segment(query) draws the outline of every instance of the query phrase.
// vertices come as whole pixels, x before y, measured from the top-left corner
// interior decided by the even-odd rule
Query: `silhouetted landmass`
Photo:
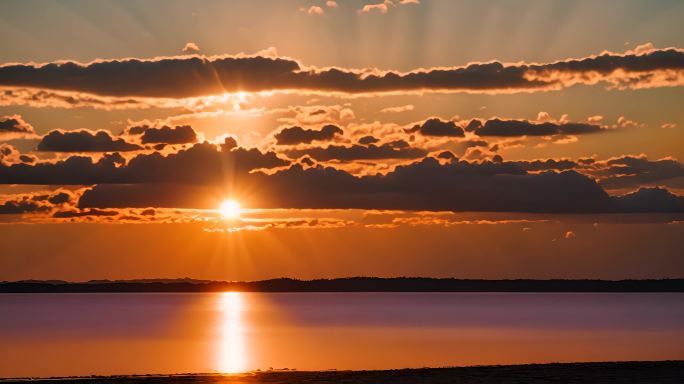
[[[127,280],[119,281],[97,280],[85,282],[43,281],[0,282],[0,293],[37,293],[122,292],[212,292],[233,291],[256,292],[684,292],[684,279],[638,280],[532,280],[528,279],[510,280],[480,280],[421,278],[389,278],[354,277],[350,278],[306,280],[300,280],[285,278],[248,282],[233,282],[184,279],[165,279]]]
[[[253,384],[266,383],[274,384],[333,383],[357,384],[378,383],[408,384],[413,383],[429,384],[446,383],[474,384],[495,383],[499,384],[514,383],[580,383],[584,384],[625,383],[652,383],[667,384],[684,382],[684,361],[661,361],[659,362],[608,362],[586,363],[565,363],[520,365],[409,369],[377,371],[320,371],[316,372],[296,371],[274,371],[256,372],[234,375],[208,374],[154,375],[69,378],[55,379],[13,380],[10,382],[40,384],[75,382],[85,384],[103,383],[108,384],[197,383],[249,383]]]

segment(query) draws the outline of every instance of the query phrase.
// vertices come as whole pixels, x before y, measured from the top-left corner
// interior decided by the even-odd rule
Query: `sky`
[[[281,1],[30,1],[0,3],[0,245],[0,280],[43,279],[83,280],[192,277],[197,279],[254,280],[278,277],[415,276],[474,278],[662,278],[683,276],[684,218],[684,36],[679,25],[684,6],[681,1],[441,1],[437,0]]]

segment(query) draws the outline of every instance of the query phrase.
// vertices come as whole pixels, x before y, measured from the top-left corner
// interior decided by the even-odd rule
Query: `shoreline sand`
[[[248,383],[252,384],[267,383],[273,384],[326,383],[387,383],[400,384],[423,383],[479,383],[592,383],[596,384],[609,383],[684,383],[684,360],[669,361],[609,362],[563,363],[515,365],[480,366],[362,371],[260,371],[238,374],[199,374],[143,375],[70,377],[0,379],[0,383],[75,383],[86,384],[104,383],[108,384],[195,383]]]

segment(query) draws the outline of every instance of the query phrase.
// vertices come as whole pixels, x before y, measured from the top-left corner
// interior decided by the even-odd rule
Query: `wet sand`
[[[656,362],[620,362],[568,363],[440,368],[409,369],[374,371],[263,371],[232,375],[212,374],[200,374],[103,376],[30,379],[0,379],[0,383],[43,383],[48,384],[76,382],[82,384],[104,383],[108,384],[159,383],[248,383],[252,384],[267,383],[273,384],[326,383],[390,383],[394,384],[425,383],[459,383],[463,384],[502,383],[663,383],[684,383],[684,361],[660,361]]]

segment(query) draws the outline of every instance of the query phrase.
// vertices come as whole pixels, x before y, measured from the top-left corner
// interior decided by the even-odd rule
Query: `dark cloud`
[[[14,146],[7,144],[0,144],[0,164],[12,164],[10,163],[18,162],[20,154],[18,150]]]
[[[230,136],[228,136],[224,138],[224,143],[220,147],[224,150],[230,150],[238,147],[238,143],[237,143],[236,139]]]
[[[465,126],[465,131],[470,132],[476,131],[476,130],[481,128],[482,126],[481,120],[473,119]]]
[[[299,160],[300,163],[303,164],[310,166],[314,166],[315,165],[315,161],[309,157],[307,156],[304,157],[300,159]]]
[[[325,125],[320,130],[306,129],[296,126],[282,129],[274,135],[278,145],[294,145],[304,143],[311,143],[314,141],[328,141],[333,139],[337,135],[342,135],[343,131],[340,127],[333,125]]]
[[[654,187],[656,188],[641,188],[636,192],[617,197],[615,199],[618,209],[623,212],[684,212],[684,197],[675,195],[663,188]]]
[[[23,136],[36,134],[35,133],[34,129],[31,125],[24,121],[20,115],[14,115],[10,116],[5,116],[0,118],[0,139],[7,136]]]
[[[458,158],[452,153],[453,152],[448,151],[442,151],[435,157],[442,159],[447,159],[449,160]]]
[[[19,214],[41,212],[47,211],[51,208],[46,205],[39,202],[28,199],[21,199],[19,200],[10,200],[0,204],[0,214]]]
[[[600,178],[601,185],[608,189],[619,189],[629,187],[637,187],[641,185],[662,182],[672,179],[684,177],[684,166],[676,160],[672,159],[663,159],[651,161],[644,157],[626,156],[614,158],[603,162],[593,163],[593,168],[588,171]]]
[[[489,145],[487,141],[481,140],[471,140],[464,143],[466,147],[466,148],[477,147],[486,147]]]
[[[0,165],[10,165],[14,163],[26,163],[30,164],[35,162],[38,160],[35,156],[27,154],[22,154],[13,146],[8,144],[2,143],[0,146]]]
[[[54,130],[43,136],[37,147],[38,151],[65,152],[114,152],[133,151],[143,149],[139,145],[128,142],[121,138],[115,138],[107,131],[102,130],[94,132],[87,130],[68,131],[58,130]]]
[[[53,214],[53,218],[79,218],[91,216],[100,217],[109,217],[118,216],[120,213],[114,210],[89,209],[81,210],[71,209],[73,210],[58,211]]]
[[[52,204],[63,204],[68,202],[72,199],[73,195],[69,193],[65,192],[59,192],[55,194],[48,197],[46,200]]]
[[[245,181],[259,191],[260,206],[267,208],[339,208],[421,210],[545,212],[572,213],[639,211],[634,204],[607,195],[595,181],[574,171],[529,174],[515,164],[486,162],[474,163],[453,160],[443,165],[431,157],[399,168],[387,174],[358,177],[334,168],[319,166],[305,169],[299,164],[273,174],[253,173]],[[207,190],[184,190],[188,195],[173,192],[171,186],[149,185],[101,185],[85,192],[81,200],[81,207],[114,207],[135,206],[142,207],[165,203],[175,206],[182,203],[195,207],[206,200]],[[647,196],[640,199],[640,204],[652,197]],[[648,210],[648,204],[644,202],[643,209]]]
[[[657,76],[667,71],[681,73],[684,68],[684,51],[674,48],[650,50],[646,52],[604,53],[600,55],[541,64],[504,64],[499,62],[475,63],[460,67],[421,69],[406,72],[388,71],[382,72],[367,69],[355,70],[334,67],[326,68],[308,68],[293,59],[256,56],[184,56],[146,59],[99,60],[85,64],[70,61],[41,64],[7,64],[0,67],[0,85],[83,92],[97,95],[122,97],[129,96],[174,98],[191,97],[241,91],[300,90],[332,92],[359,93],[414,91],[510,92],[561,89],[576,84],[593,84],[604,82],[613,86],[634,88],[682,85],[681,76]]]
[[[155,153],[148,155],[140,155],[130,160],[126,166],[122,168],[122,177],[132,183],[148,182],[167,183],[200,184],[216,184],[239,177],[255,169],[281,167],[290,163],[280,158],[273,152],[261,152],[256,149],[247,149],[233,146],[234,142],[233,138],[226,138],[226,144],[219,146],[208,143],[200,143],[171,155],[165,156]]]
[[[157,152],[149,154],[140,154],[134,157],[124,165],[125,161],[118,153],[104,156],[96,162],[90,156],[71,156],[66,159],[53,162],[40,162],[32,165],[22,164],[0,165],[0,184],[25,184],[84,185],[104,183],[138,183],[147,182],[158,183],[207,184],[217,183],[259,168],[270,168],[288,165],[288,161],[278,158],[274,152],[263,153],[255,149],[246,149],[233,146],[234,140],[226,138],[227,144],[218,146],[210,143],[198,143],[187,149],[164,156]]]
[[[1,144],[3,145],[0,145],[0,156],[11,156],[16,153],[18,153],[18,151],[13,146],[5,144]]]
[[[225,196],[226,190],[243,192],[263,208],[340,208],[418,210],[542,212],[552,213],[682,212],[681,197],[660,189],[643,190],[636,194],[619,197],[610,197],[595,180],[574,170],[554,171],[574,166],[567,159],[523,162],[484,161],[467,162],[445,152],[436,158],[428,157],[410,164],[398,166],[387,173],[359,177],[338,169],[304,161],[307,165],[291,164],[277,157],[275,153],[235,147],[230,143],[222,146],[205,143],[196,144],[189,148],[166,156],[157,153],[137,155],[126,163],[118,154],[106,156],[95,162],[89,157],[75,156],[55,162],[42,162],[35,164],[15,164],[0,166],[0,182],[13,184],[98,184],[83,193],[79,201],[79,208],[172,207],[215,208],[218,196]],[[381,151],[414,151],[406,142],[398,141],[381,145],[316,148],[311,157],[317,160],[354,160],[388,156]],[[6,210],[27,209],[15,205],[7,205]],[[257,169],[282,167],[288,166],[265,173]],[[66,197],[54,196],[55,202],[63,201]]]
[[[133,125],[135,126],[130,126],[126,129],[124,133],[130,135],[139,135],[143,134],[146,130],[152,128],[148,125]]]
[[[225,188],[213,186],[195,186],[167,183],[141,183],[137,184],[100,184],[84,192],[79,200],[78,207],[82,209],[91,207],[96,208],[120,208],[137,207],[141,208],[156,207],[191,208],[215,208],[220,202],[225,193]]]
[[[328,113],[325,109],[320,109],[313,111],[309,112],[309,115],[312,116],[320,115],[324,115]]]
[[[378,143],[377,142],[380,140],[371,135],[366,135],[368,136],[364,136],[358,139],[358,143],[362,145],[366,145]]]
[[[251,91],[280,88],[289,86],[296,71],[300,70],[299,64],[292,60],[257,56],[249,57],[223,57],[209,58],[197,56],[181,56],[146,60],[139,59],[101,60],[86,64],[71,62],[50,63],[41,65],[19,64],[11,64],[0,67],[0,85],[13,86],[22,86],[47,89],[77,91],[100,95],[119,96],[164,97],[175,98],[199,96],[240,90]]]
[[[488,211],[568,213],[655,212],[683,212],[682,198],[663,190],[656,193],[642,192],[635,197],[611,197],[593,180],[574,171],[529,173],[514,164],[489,162],[475,163],[453,160],[443,165],[431,157],[399,168],[387,174],[358,177],[334,168],[319,166],[305,169],[299,165],[268,175],[261,173],[251,174],[247,182],[259,192],[260,206],[267,208],[341,208],[417,210]],[[102,185],[85,192],[81,200],[82,207],[131,206],[120,196],[130,196],[140,207],[158,204],[161,198],[172,207],[182,203],[196,207],[199,201],[206,202],[207,190],[176,194],[172,192],[173,188],[147,185]]]
[[[418,132],[425,136],[459,137],[464,137],[464,130],[452,121],[443,121],[437,118],[429,118],[421,124],[416,125],[406,131],[410,133]]]
[[[126,131],[130,134],[135,135],[141,135],[141,142],[144,144],[182,144],[193,143],[197,141],[197,135],[194,129],[188,125],[184,125],[175,127],[163,126],[159,128],[144,126],[137,126],[131,127]]]
[[[250,175],[252,185],[256,185],[263,195],[260,200],[264,207],[313,208],[350,208],[373,209],[540,212],[598,212],[611,210],[611,199],[594,181],[574,172],[530,174],[510,164],[471,163],[456,160],[443,165],[432,157],[397,169],[385,175],[358,177],[330,167],[317,167],[305,169],[297,164],[271,175],[259,173]],[[119,186],[97,186],[83,194],[81,201],[82,206],[104,207],[122,204],[122,192]],[[155,201],[155,193],[149,193],[153,200],[138,203],[146,207]],[[144,190],[143,186],[126,186],[121,188],[139,189]],[[130,195],[141,196],[144,192],[136,191]]]
[[[17,195],[11,196],[0,203],[0,214],[22,214],[29,213],[48,212],[54,208],[67,204],[76,204],[76,195],[68,191],[58,190],[52,192],[32,194]]]
[[[171,102],[167,99],[133,98],[126,98],[103,96],[99,96],[83,93],[78,93],[67,91],[56,91],[33,88],[15,88],[11,89],[5,89],[0,91],[0,106],[17,105],[25,105],[37,108],[78,108],[85,107],[106,110],[136,109],[153,107],[164,108],[182,107],[182,105]]]
[[[507,163],[514,164],[522,169],[532,172],[551,170],[574,170],[597,179],[600,185],[607,190],[621,190],[630,189],[635,190],[642,186],[653,185],[666,185],[676,188],[684,187],[684,166],[676,160],[670,158],[655,160],[650,160],[643,156],[623,156],[604,160],[597,160],[589,158],[569,159],[551,159],[524,161],[507,161]]]
[[[551,159],[524,161],[507,161],[506,163],[514,164],[522,169],[532,172],[551,170],[574,170],[597,179],[600,185],[607,190],[635,190],[643,186],[666,185],[675,188],[681,188],[684,184],[684,165],[674,159],[668,158],[656,160],[650,160],[643,156],[623,156],[604,160],[597,160],[589,158],[569,159]]]
[[[546,159],[544,160],[520,161],[507,161],[506,163],[514,164],[524,170],[533,172],[536,171],[559,170],[569,170],[574,169],[578,167],[578,163],[574,161],[566,159]]]
[[[37,159],[35,156],[26,154],[20,154],[19,157],[20,162],[27,163],[34,163],[38,160]]]
[[[525,120],[507,120],[494,119],[485,121],[484,125],[470,122],[467,129],[473,131],[479,136],[499,136],[504,137],[527,136],[548,136],[561,134],[572,135],[596,133],[606,130],[597,125],[582,123],[566,123],[560,124],[548,122],[536,123]]]
[[[311,157],[316,160],[321,161],[339,160],[342,161],[367,160],[390,159],[412,159],[421,158],[428,154],[425,149],[411,147],[406,141],[398,140],[380,145],[371,144],[367,145],[360,145],[354,144],[350,146],[340,145],[331,145],[324,147],[313,147],[297,150],[286,151],[285,153],[292,158],[297,158],[306,155]]]

